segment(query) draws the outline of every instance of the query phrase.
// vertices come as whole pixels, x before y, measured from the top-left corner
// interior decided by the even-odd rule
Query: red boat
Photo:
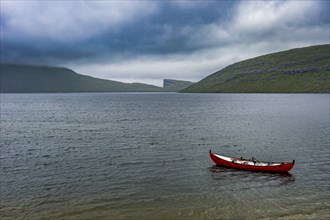
[[[209,153],[211,158],[217,165],[236,169],[252,171],[273,172],[287,172],[289,171],[293,168],[295,161],[294,159],[293,162],[265,162],[259,161],[254,158],[250,159],[251,160],[240,158],[235,158],[219,155],[211,152],[211,149]]]

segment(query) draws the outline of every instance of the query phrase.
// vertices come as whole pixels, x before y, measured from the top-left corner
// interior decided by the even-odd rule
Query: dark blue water
[[[119,93],[83,94],[1,94],[1,120],[0,163],[1,198],[0,219],[193,219],[330,219],[330,147],[329,94],[203,94]],[[297,161],[291,173],[285,175],[247,172],[215,167],[207,154],[210,149],[223,155],[251,157],[266,161]]]

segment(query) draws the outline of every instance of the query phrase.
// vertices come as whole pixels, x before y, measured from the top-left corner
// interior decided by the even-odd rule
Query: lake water
[[[1,94],[1,166],[0,170],[1,194],[0,219],[273,219],[330,219],[330,149],[329,94],[186,94],[164,93],[82,93],[78,94]],[[289,174],[271,174],[232,170],[214,166],[208,155],[209,148],[217,153],[232,156],[254,157],[266,161],[296,161],[296,165]]]

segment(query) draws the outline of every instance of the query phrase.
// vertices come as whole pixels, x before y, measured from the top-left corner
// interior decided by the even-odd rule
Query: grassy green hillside
[[[176,92],[181,90],[195,83],[192,83],[194,82],[180,80],[168,79],[164,79],[163,82],[163,88],[167,90],[168,91]]]
[[[164,91],[161,87],[137,83],[131,83],[133,84],[119,82],[110,80],[104,80],[78,74],[70,69],[56,67],[34,66],[28,65],[6,64],[0,64],[0,91],[3,93],[30,93],[41,92],[39,93],[48,92],[141,92]]]
[[[184,92],[201,92],[219,93],[223,92],[244,93],[308,93],[310,92],[315,93],[321,92],[325,93],[330,92],[330,44],[301,48],[270,54],[239,62],[231,65],[207,77],[193,85],[181,91]]]

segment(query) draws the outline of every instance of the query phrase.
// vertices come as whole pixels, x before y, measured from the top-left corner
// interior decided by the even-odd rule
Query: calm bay
[[[78,93],[52,94],[1,94],[0,186],[1,192],[0,219],[7,219],[330,219],[330,143],[329,94],[192,94],[170,93]],[[209,149],[217,153],[230,156],[254,157],[264,161],[296,161],[295,167],[287,174],[256,173],[215,167],[208,154]]]

